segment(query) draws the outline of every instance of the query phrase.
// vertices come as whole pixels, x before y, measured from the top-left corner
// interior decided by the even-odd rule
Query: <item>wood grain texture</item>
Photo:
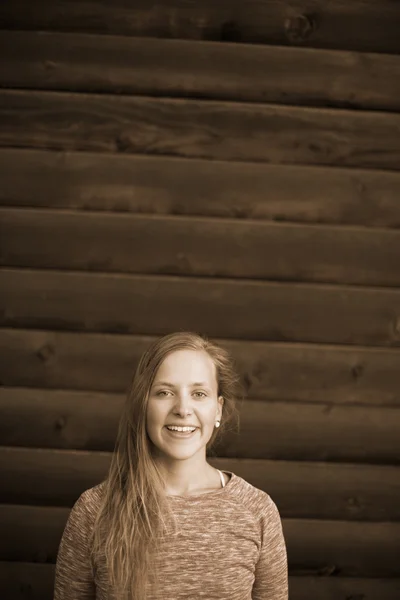
[[[288,553],[289,571],[294,575],[320,575],[332,573],[353,577],[361,576],[374,577],[399,577],[400,571],[397,555],[399,549],[400,523],[370,523],[297,519],[283,519],[283,527]],[[0,539],[0,560],[5,561],[36,562],[55,562],[59,542],[70,509],[55,507],[33,507],[2,504],[0,508],[0,527],[4,534]]]
[[[0,384],[29,387],[0,388],[0,432],[2,465],[0,519],[0,598],[52,598],[53,564],[69,507],[81,492],[104,477],[113,446],[124,390],[142,351],[157,335],[178,329],[195,329],[219,338],[233,352],[249,398],[241,407],[242,434],[229,433],[209,462],[239,474],[271,494],[281,510],[289,554],[291,600],[396,600],[400,595],[399,443],[400,305],[398,232],[388,230],[400,227],[400,57],[371,52],[400,53],[400,4],[389,0],[282,0],[189,3],[176,0],[160,3],[89,0],[37,0],[34,12],[26,0],[4,0],[0,7],[0,22],[11,29],[50,29],[58,33],[0,31],[0,84],[22,91],[0,89],[0,203],[26,210],[2,210],[1,264],[9,268],[0,273],[0,326],[14,328],[0,330]],[[126,213],[122,215],[82,213],[86,209]],[[152,36],[192,40],[131,38],[123,36]],[[299,223],[288,225],[263,220]]]
[[[240,432],[228,431],[214,449],[213,454],[225,458],[247,458],[260,459],[352,462],[386,464],[400,464],[400,453],[398,439],[398,430],[400,423],[400,411],[395,408],[348,406],[291,402],[262,402],[246,398],[240,405]],[[48,448],[113,451],[119,418],[124,400],[123,395],[57,390],[48,390],[2,387],[0,391],[1,404],[0,437],[3,445],[39,448]]]
[[[400,227],[400,204],[398,200],[400,185],[400,173],[387,171],[331,168],[327,167],[258,164],[161,157],[73,152],[68,153],[8,148],[0,148],[0,203],[7,206],[63,208],[116,211],[164,215],[168,214],[298,222],[367,225],[371,227]]]
[[[293,575],[333,574],[352,577],[362,575],[374,577],[398,577],[399,569],[397,558],[399,547],[400,523],[374,523],[348,522],[284,519],[283,528],[288,550],[289,569]]]
[[[136,0],[133,7],[122,0],[116,0],[112,3],[96,0],[85,0],[77,3],[72,0],[36,0],[35,11],[29,10],[29,0],[4,0],[0,6],[0,20],[5,28],[74,31],[143,36],[277,44],[368,50],[399,53],[400,45],[398,34],[400,26],[400,10],[397,2],[386,0],[330,0],[315,0],[311,3],[306,0],[234,0],[230,2],[210,0],[189,4],[183,0],[169,0],[161,4],[150,0]]]
[[[304,576],[302,577],[290,576],[289,581],[290,599],[297,600],[347,600],[358,597],[367,600],[397,600],[400,593],[400,580],[395,578],[385,579],[364,579],[349,577],[310,577]]]
[[[53,600],[54,583],[55,569],[55,565],[24,562],[0,561],[0,597],[10,600]]]
[[[347,405],[351,404],[400,407],[400,352],[393,349],[244,341],[217,339],[218,343],[228,350],[233,358],[246,394],[251,398],[269,400],[286,400]],[[36,331],[13,329],[0,329],[0,381],[3,386],[17,386],[111,392],[124,392],[133,375],[141,355],[156,338],[149,336],[140,336],[76,333],[56,331]]]
[[[394,578],[389,579],[345,577],[335,577],[289,576],[290,600],[337,600],[349,600],[349,597],[361,595],[368,600],[398,600],[400,589],[400,579]],[[8,600],[52,600],[53,596],[54,574],[54,565],[37,563],[0,561],[0,595]]]
[[[118,215],[64,211],[0,209],[0,226],[2,233],[0,252],[0,266],[12,267],[48,268],[66,270],[174,275],[299,282],[313,282],[400,287],[400,232],[374,229],[276,224],[210,218]]]
[[[268,493],[278,505],[281,515],[286,518],[307,518],[373,521],[400,521],[400,486],[399,467],[317,462],[281,461],[215,458],[211,457],[208,462],[217,468],[232,471],[256,487]],[[37,505],[72,506],[82,492],[102,481],[106,476],[112,454],[100,452],[70,451],[7,447],[1,447],[0,460],[3,465],[0,483],[0,495],[4,503]]]
[[[0,90],[0,144],[9,147],[26,147],[59,150],[91,150],[101,152],[120,152],[228,160],[265,162],[279,164],[307,164],[400,170],[400,114],[298,107],[198,100],[157,98],[27,91]]]
[[[0,53],[8,59],[0,63],[0,85],[4,87],[110,93],[203,98],[249,102],[273,102],[285,104],[349,108],[368,108],[395,111],[400,109],[400,57],[367,53],[246,45],[174,40],[34,32],[0,31]]]
[[[286,283],[269,283],[245,280],[229,280],[136,275],[97,274],[66,272],[4,269],[0,273],[0,287],[3,291],[0,301],[0,326],[68,330],[92,332],[159,335],[182,329],[194,330],[215,337],[264,341],[285,341],[384,346],[398,346],[400,342],[400,290]]]

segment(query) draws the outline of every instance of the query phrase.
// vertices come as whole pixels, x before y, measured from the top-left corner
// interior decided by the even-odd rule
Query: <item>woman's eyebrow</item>
[[[161,381],[160,382],[156,382],[152,385],[154,385],[154,387],[160,386],[175,387],[172,383]]]
[[[164,386],[173,388],[178,387],[173,384],[169,382],[161,381],[159,382],[155,382],[153,387]],[[209,387],[207,383],[203,382],[197,382],[190,384],[190,387]]]

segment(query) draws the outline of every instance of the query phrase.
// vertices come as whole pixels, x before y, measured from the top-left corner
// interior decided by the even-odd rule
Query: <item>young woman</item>
[[[106,481],[83,493],[73,507],[65,528],[57,557],[54,600],[198,600],[288,600],[287,556],[279,512],[271,497],[232,472],[216,470],[207,460],[207,452],[219,436],[238,416],[236,402],[239,397],[240,381],[228,352],[202,336],[189,332],[179,332],[159,338],[143,355],[139,363],[121,416],[115,449]]]

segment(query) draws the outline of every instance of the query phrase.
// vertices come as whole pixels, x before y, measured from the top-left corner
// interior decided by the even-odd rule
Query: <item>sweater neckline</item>
[[[232,488],[235,484],[237,478],[233,472],[219,469],[223,473],[227,473],[230,477],[229,481],[225,485],[225,486],[218,489],[203,493],[198,494],[182,495],[167,495],[168,500],[169,499],[181,501],[191,501],[204,499],[213,498],[220,495],[229,493]]]

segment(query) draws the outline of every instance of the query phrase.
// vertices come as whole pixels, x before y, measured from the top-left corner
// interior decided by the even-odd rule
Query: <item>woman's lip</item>
[[[170,434],[175,437],[180,437],[184,438],[192,436],[197,430],[199,428],[194,429],[194,431],[184,432],[177,431],[175,430],[170,430],[166,425],[165,427],[169,434]]]
[[[167,427],[189,427],[193,428],[194,427],[198,428],[200,426],[195,426],[195,425],[188,423],[190,424],[181,424],[171,423],[164,426]]]

